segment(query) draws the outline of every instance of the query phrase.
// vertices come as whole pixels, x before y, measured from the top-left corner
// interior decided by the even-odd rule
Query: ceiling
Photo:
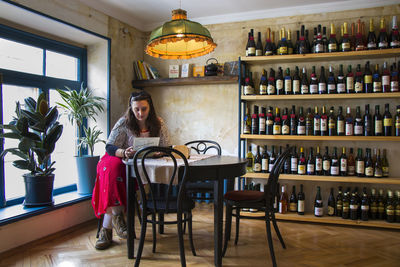
[[[318,13],[347,10],[397,4],[399,4],[400,0],[245,0],[247,1],[239,0],[172,0],[77,0],[95,9],[137,28],[143,31],[150,31],[167,21],[171,20],[171,11],[175,9],[181,8],[187,11],[189,20],[196,21],[205,25],[212,24],[276,17]]]

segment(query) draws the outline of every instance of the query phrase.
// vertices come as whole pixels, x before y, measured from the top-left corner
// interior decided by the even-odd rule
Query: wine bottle
[[[323,175],[328,176],[330,175],[331,159],[329,155],[329,150],[327,145],[325,148],[325,154],[323,155],[322,162],[322,167]]]
[[[350,176],[354,176],[355,174],[355,160],[353,154],[353,148],[350,148],[349,157],[348,155],[347,164],[347,175]]]
[[[361,65],[359,64],[357,64],[356,74],[355,79],[354,92],[357,93],[364,93],[364,83],[363,76],[361,70]],[[372,80],[372,77],[371,78]]]
[[[287,174],[291,174],[291,159],[288,155],[288,158],[287,156],[284,162],[283,169],[283,173]],[[290,149],[289,144],[286,144],[286,150],[289,150]]]
[[[295,185],[293,185],[292,188],[292,192],[289,199],[289,211],[292,212],[297,212],[298,201],[296,196],[296,192]]]
[[[251,122],[251,134],[258,134],[259,132],[259,124],[258,117],[259,107],[256,105],[254,105],[253,109],[254,111],[252,115]]]
[[[273,144],[271,147],[271,151],[269,159],[269,164],[268,168],[269,172],[271,172],[273,167],[275,163],[276,158],[275,151],[275,147]]]
[[[315,48],[317,36],[317,29],[318,28],[314,27],[313,42],[312,40],[311,47],[311,53],[315,53]]]
[[[253,169],[254,157],[251,151],[251,145],[249,145],[248,151],[246,155],[247,164],[246,169],[247,172],[253,172]]]
[[[381,18],[380,23],[380,32],[378,38],[378,48],[381,49],[385,49],[389,47],[388,41],[388,37],[387,35],[385,22],[384,18]]]
[[[369,31],[367,39],[367,49],[369,50],[373,50],[377,49],[377,41],[376,36],[374,31],[373,20],[371,17],[370,22]]]
[[[363,188],[363,193],[361,201],[361,217],[360,217],[362,221],[368,221],[369,215],[369,201],[367,193],[366,187]]]
[[[335,93],[335,89],[338,91],[336,92],[340,94],[342,93],[346,93],[346,83],[343,70],[343,64],[340,64],[339,72],[338,74],[336,88],[331,88],[331,90],[334,91],[330,93]],[[328,94],[330,90],[330,89],[328,84]],[[334,75],[332,71],[332,75],[334,79]],[[331,74],[328,76],[331,77]],[[328,80],[329,81],[329,77]],[[329,84],[329,82],[327,83]],[[331,70],[330,71],[331,73]]]
[[[265,135],[266,133],[266,120],[265,116],[266,112],[266,108],[265,107],[261,107],[261,111],[259,115],[259,134],[261,135]]]
[[[310,53],[311,51],[311,45],[309,41],[309,30],[305,30],[305,39],[306,43],[307,51],[306,53]]]
[[[310,94],[318,94],[318,82],[315,70],[315,66],[312,66],[312,72],[310,76],[310,81],[309,90]]]
[[[383,134],[383,122],[381,114],[380,116],[379,105],[375,105],[374,125],[374,135],[377,136],[382,136]]]
[[[267,32],[266,34],[267,36],[264,50],[264,54],[265,56],[269,56],[274,54],[273,47],[271,40],[271,32],[270,28],[267,28]]]
[[[281,188],[281,193],[279,201],[279,213],[283,214],[287,213],[288,203],[288,197],[286,191],[286,187],[284,184]]]
[[[398,224],[400,221],[400,190],[396,190],[395,193],[396,191],[396,199],[397,199],[395,207],[395,220]]]
[[[342,153],[340,159],[340,175],[343,176],[347,176],[347,167],[348,163],[346,153],[346,148],[344,147],[342,147]]]
[[[283,110],[282,121],[282,128],[281,126],[282,135],[290,135],[290,119],[288,117],[288,108],[286,108]]]
[[[281,31],[282,38],[280,43],[279,52],[278,54],[281,55],[287,55],[288,53],[288,44],[286,39],[285,28],[282,28]]]
[[[393,123],[392,116],[389,110],[389,105],[387,102],[385,105],[385,111],[383,115],[383,132],[384,136],[392,136],[392,127]]]
[[[321,195],[321,190],[320,186],[317,186],[317,191],[314,204],[314,215],[317,217],[322,217],[323,215],[323,203]]]
[[[300,184],[300,190],[298,194],[297,205],[297,213],[300,215],[304,215],[305,207],[305,195],[303,191],[303,184]]]
[[[349,192],[344,192],[343,199],[343,201],[342,206],[343,204],[342,213],[342,218],[345,219],[349,219],[350,213],[350,205]]]
[[[324,53],[328,52],[328,41],[326,32],[327,30],[325,26],[323,28],[322,41],[323,45],[323,49]]]
[[[353,136],[354,134],[354,123],[353,119],[351,115],[351,108],[349,107],[347,107],[346,115],[345,120],[345,135],[348,136]]]
[[[372,118],[369,111],[369,104],[366,104],[365,107],[364,124],[364,136],[372,136]]]
[[[328,216],[334,216],[335,214],[335,209],[336,205],[335,200],[333,193],[333,188],[330,189],[330,194],[328,198]]]
[[[353,23],[355,22],[351,23],[351,33],[349,37],[350,41],[350,50],[353,51],[355,50],[355,23]]]
[[[389,165],[386,154],[386,149],[383,149],[383,154],[381,162],[382,167],[382,171],[383,177],[388,177],[389,175]]]
[[[322,171],[323,166],[321,165],[323,165],[323,161],[322,156],[320,153],[320,148],[318,145],[316,149],[315,162],[315,175],[322,175],[323,169]]]
[[[302,72],[301,89],[301,94],[308,94],[309,92],[309,86],[308,82],[307,75],[305,67],[304,66]]]
[[[249,34],[247,45],[246,48],[246,52],[247,50],[246,56],[255,56],[256,50],[256,45],[254,39],[254,31],[252,28]]]
[[[377,189],[373,188],[371,190],[370,208],[370,213],[371,219],[378,219],[378,202],[376,194],[376,190]]]
[[[244,95],[254,95],[255,93],[255,91],[253,85],[252,78],[252,74],[253,73],[249,72],[245,79],[245,82],[243,92]]]
[[[354,122],[354,135],[357,136],[363,136],[364,132],[364,125],[363,120],[361,116],[360,106],[357,106],[356,109],[356,114]]]
[[[304,149],[303,147],[300,147],[300,153],[298,161],[298,165],[297,174],[301,175],[305,175],[306,173],[306,160],[305,156]]]
[[[371,151],[368,147],[366,150],[366,157],[364,163],[365,169],[364,173],[366,177],[373,177],[374,175],[374,168],[371,156]]]
[[[373,92],[376,93],[381,93],[382,91],[382,84],[380,75],[379,70],[379,64],[376,64],[375,66],[375,70],[373,76]]]
[[[340,38],[338,42],[339,48],[338,47],[338,52],[342,52],[343,51],[342,46],[343,39],[344,33],[344,28],[343,23],[340,28],[340,32],[341,32]]]
[[[312,146],[309,150],[309,154],[307,162],[307,175],[315,175],[315,159],[313,153],[313,149]]]
[[[336,134],[336,120],[334,112],[334,107],[331,107],[329,112],[328,121],[328,135],[331,136],[335,136]]]
[[[291,32],[290,28],[287,32],[287,41],[288,53],[289,55],[294,53],[294,49],[293,44],[291,40]]]
[[[339,106],[339,109],[337,117],[337,135],[340,136],[344,136],[345,134],[345,123],[343,114],[343,110],[342,106]]]
[[[321,94],[326,94],[327,92],[327,82],[325,76],[325,69],[322,65],[319,79],[318,84],[318,93]],[[330,76],[332,74],[333,76],[333,73],[330,72]],[[334,85],[336,86],[336,84],[334,81]],[[330,66],[330,70],[331,72],[331,68]],[[334,80],[334,75],[333,78]]]
[[[290,73],[290,68],[287,68],[286,71],[284,79],[284,91],[285,95],[291,95],[292,93],[292,79]]]
[[[260,77],[259,94],[262,95],[266,95],[267,93],[267,71],[264,69],[263,68],[261,79]]]
[[[383,189],[379,189],[378,198],[377,203],[378,201],[378,219],[383,220],[385,217],[385,200],[383,194]]]
[[[271,33],[271,40],[273,55],[276,55],[277,54],[275,40],[275,33],[273,30]]]
[[[361,26],[361,21],[362,20],[358,19],[357,26],[357,31],[355,39],[355,50],[357,51],[361,51],[366,49],[363,38]]]
[[[334,151],[331,158],[330,175],[333,176],[338,176],[339,174],[339,168],[340,168],[338,159],[337,154],[337,149],[338,148],[334,147]]]
[[[374,171],[374,177],[377,178],[381,178],[383,177],[382,162],[381,163],[380,149],[378,149],[377,158],[375,162]]]
[[[251,115],[249,111],[249,107],[246,107],[246,112],[244,117],[243,126],[243,134],[251,134]]]
[[[273,127],[273,135],[281,135],[282,131],[282,124],[280,114],[280,110],[277,106],[276,108],[275,117]]]
[[[262,56],[263,54],[263,48],[261,38],[261,32],[258,32],[258,37],[256,45],[255,56]]]
[[[276,94],[275,81],[275,72],[271,67],[270,72],[270,74],[268,79],[267,92],[268,95],[274,95]]]
[[[261,158],[260,147],[261,146],[257,145],[257,153],[254,160],[253,171],[253,172],[258,173],[262,172],[261,171]]]
[[[311,110],[310,106],[307,110],[306,120],[305,125],[306,135],[309,136],[313,135],[313,115],[311,111]]]
[[[344,52],[351,51],[351,46],[350,39],[348,33],[347,22],[344,22],[343,25],[343,36],[341,46],[342,50],[340,51]]]
[[[392,190],[388,190],[387,193],[386,211],[386,218],[387,222],[391,223],[395,222],[395,209],[393,201],[393,194]]]
[[[305,28],[303,24],[301,27],[301,34],[299,40],[298,50],[298,54],[305,54],[309,53],[309,51],[305,37]]]
[[[395,136],[400,136],[400,105],[397,105],[396,109],[395,122]]]
[[[295,73],[293,77],[292,86],[293,94],[297,95],[301,93],[300,88],[300,82],[299,69],[297,65],[295,68]]]
[[[322,38],[322,30],[321,25],[318,25],[318,29],[316,38],[314,46],[314,53],[324,53],[324,46]]]
[[[321,134],[321,117],[318,113],[318,108],[316,105],[314,109],[313,124],[313,135],[316,136],[320,136]]]
[[[359,177],[363,177],[365,173],[365,164],[361,148],[358,148],[357,156],[355,160],[356,171],[356,175]]]
[[[397,16],[393,16],[392,21],[392,29],[391,34],[389,39],[390,43],[390,47],[393,48],[399,48],[400,46],[400,41],[399,32],[397,24]]]
[[[268,172],[269,162],[269,157],[267,147],[267,145],[264,145],[264,149],[261,160],[261,172],[264,173],[268,173],[269,171]]]
[[[278,74],[276,78],[276,91],[278,95],[283,95],[284,93],[284,88],[283,83],[284,85],[283,76],[283,71],[281,67],[279,67],[278,70]]]
[[[306,133],[306,123],[305,118],[303,112],[303,107],[300,107],[299,109],[299,113],[297,125],[297,135],[305,135]]]
[[[372,93],[373,91],[373,87],[372,74],[370,68],[370,64],[368,60],[365,65],[364,78],[364,92],[367,93]]]
[[[390,77],[391,79],[391,74],[388,68],[386,60],[383,65],[382,76],[381,75],[382,87],[382,92],[386,93],[391,92],[391,84]]]
[[[273,126],[274,122],[273,111],[272,107],[270,106],[267,112],[266,119],[266,135],[272,135],[273,133]]]
[[[325,106],[323,106],[320,120],[320,128],[321,136],[327,136],[328,134],[328,117],[326,113],[326,109]]]
[[[296,31],[296,35],[297,39],[296,37],[296,42],[294,46],[294,50],[293,53],[295,54],[299,54],[299,49],[300,35],[300,31],[298,30]]]
[[[354,84],[354,75],[352,71],[352,66],[350,65],[348,65],[348,72],[346,76],[346,87],[347,93],[355,93]],[[339,89],[339,86],[338,87]],[[362,86],[361,87],[362,89]]]
[[[392,63],[394,64],[391,67],[391,75],[390,88],[390,92],[399,92],[399,73],[396,68],[396,63]]]
[[[329,40],[328,45],[328,52],[338,52],[338,47],[336,38],[335,27],[333,23],[330,24],[331,31]]]
[[[357,220],[358,218],[357,209],[358,211],[358,205],[357,201],[356,194],[353,192],[351,196],[350,203],[350,219],[353,220]]]
[[[290,116],[290,135],[297,135],[297,121],[296,110],[294,105],[292,105],[292,108]]]
[[[298,168],[298,157],[296,151],[296,147],[294,147],[293,152],[291,154],[291,173],[293,174],[297,174]]]
[[[341,217],[342,217],[343,205],[343,201],[342,188],[340,185],[338,189],[338,194],[336,198],[336,213],[335,211],[336,216]]]

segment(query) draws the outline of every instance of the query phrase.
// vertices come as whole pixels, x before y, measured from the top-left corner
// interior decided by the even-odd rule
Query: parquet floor
[[[286,251],[281,247],[275,234],[273,234],[275,250],[278,266],[355,266],[369,267],[400,266],[400,231],[394,231],[377,229],[287,222],[280,221],[278,224],[287,246]],[[127,260],[126,241],[114,236],[114,245],[106,251],[97,251],[94,247],[97,222],[92,221],[70,229],[28,244],[16,249],[0,254],[0,266],[56,266],[63,267],[86,266],[133,266],[134,260]],[[232,239],[228,248],[227,254],[223,259],[223,266],[271,266],[271,262],[265,234],[265,225],[263,221],[242,219],[241,223],[240,236],[238,245],[234,247]],[[201,204],[194,210],[194,237],[197,256],[193,257],[190,251],[187,236],[185,240],[188,266],[213,266],[213,220],[212,205]],[[157,252],[153,255],[151,241],[151,231],[146,236],[145,246],[140,266],[180,266],[175,226],[166,226],[165,234],[157,236]]]

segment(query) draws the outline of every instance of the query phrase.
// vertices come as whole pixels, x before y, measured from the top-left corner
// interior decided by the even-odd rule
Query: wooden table
[[[223,195],[224,181],[226,178],[229,182],[228,188],[232,189],[234,179],[239,176],[244,175],[246,171],[247,160],[236,157],[228,156],[215,156],[201,160],[189,163],[189,170],[187,175],[191,181],[202,180],[206,179],[214,182],[214,258],[215,266],[222,266],[222,250],[223,228]],[[134,183],[134,173],[132,160],[125,162],[127,175],[127,216],[128,238],[127,242],[128,258],[130,259],[134,258],[134,238],[133,234],[134,228],[134,210],[133,201],[135,196]]]

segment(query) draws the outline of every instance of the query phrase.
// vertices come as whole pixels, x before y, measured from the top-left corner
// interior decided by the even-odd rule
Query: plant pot
[[[97,166],[100,156],[92,156],[86,155],[88,156],[75,157],[76,161],[78,180],[77,188],[78,190],[78,194],[92,194],[95,182],[96,176]]]
[[[53,205],[53,194],[54,174],[46,176],[37,176],[29,174],[23,174],[25,185],[25,196],[24,205],[29,207],[30,206],[38,206]]]

